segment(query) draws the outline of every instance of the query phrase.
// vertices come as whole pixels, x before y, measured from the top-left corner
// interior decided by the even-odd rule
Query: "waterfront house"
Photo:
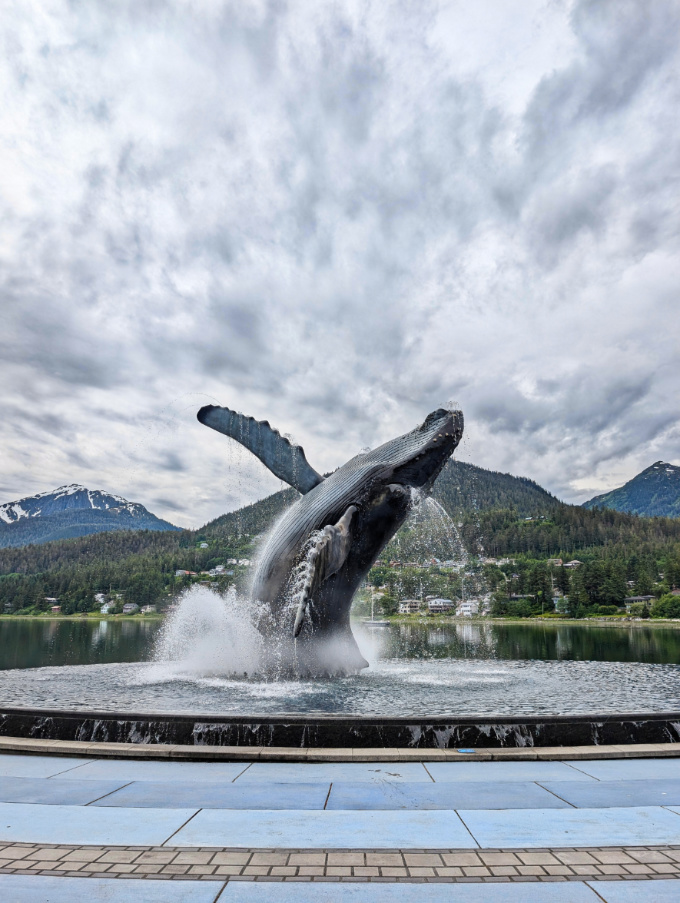
[[[126,615],[134,614],[139,611],[139,606],[135,603],[125,603],[123,607],[123,614]]]
[[[442,598],[435,598],[427,601],[428,612],[431,614],[438,614],[450,612],[454,607],[454,603],[450,600]]]
[[[641,602],[645,603],[648,609],[655,597],[652,595],[637,595],[624,598],[624,604],[628,612],[631,606],[636,603]]]
[[[413,614],[418,612],[420,608],[421,604],[420,600],[415,599],[411,599],[402,601],[399,605],[399,614]]]
[[[475,600],[467,600],[459,603],[456,610],[457,616],[470,617],[478,614],[479,610],[479,603]]]

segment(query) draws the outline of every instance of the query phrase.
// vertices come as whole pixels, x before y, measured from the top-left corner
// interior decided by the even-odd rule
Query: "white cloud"
[[[454,398],[467,414],[462,457],[484,466],[530,476],[566,499],[581,500],[662,458],[678,461],[678,137],[673,125],[679,83],[678,6],[673,0],[472,4],[350,3],[75,3],[44,0],[9,6],[2,23],[0,134],[0,382],[2,394],[0,498],[9,499],[74,480],[120,493],[181,524],[194,525],[281,485],[258,463],[194,421],[198,406],[216,401],[268,420],[303,443],[313,466],[327,471],[363,447],[405,431],[437,405]]]

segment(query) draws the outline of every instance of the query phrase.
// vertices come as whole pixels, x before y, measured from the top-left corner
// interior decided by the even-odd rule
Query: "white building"
[[[457,616],[470,617],[477,615],[479,611],[479,603],[475,600],[467,600],[459,603],[456,612]]]
[[[442,598],[436,598],[429,600],[427,604],[429,613],[434,614],[449,612],[454,608],[454,603],[450,600]]]
[[[241,566],[249,567],[251,563],[252,562],[248,559],[242,559],[238,560],[238,565]]]
[[[111,602],[106,602],[101,605],[100,612],[102,614],[106,614],[111,613],[114,607],[115,607],[115,603]]]
[[[141,613],[144,614],[148,614],[155,613],[157,609],[155,605],[146,605],[141,608]]]
[[[399,614],[413,614],[418,612],[421,604],[419,600],[415,599],[416,600],[406,600],[402,601],[399,605]]]

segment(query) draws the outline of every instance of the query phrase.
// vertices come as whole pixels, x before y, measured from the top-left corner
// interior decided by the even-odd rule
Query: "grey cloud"
[[[190,506],[188,502],[185,505],[180,498],[167,498],[158,496],[153,498],[153,504],[155,508],[154,514],[159,509],[170,511],[178,511],[185,512],[189,510]]]
[[[184,472],[187,470],[187,466],[179,455],[172,451],[168,451],[158,463],[158,466],[167,471],[178,472]]]
[[[5,51],[0,74],[12,87],[1,115],[0,171],[12,174],[4,209],[0,383],[13,406],[0,434],[7,475],[22,487],[36,476],[63,484],[65,467],[166,507],[174,496],[192,499],[185,516],[196,524],[277,487],[257,464],[200,432],[194,411],[209,399],[252,413],[295,435],[321,470],[416,424],[430,409],[454,397],[467,414],[463,453],[481,465],[528,474],[574,498],[583,480],[604,481],[617,460],[632,472],[648,457],[677,457],[677,321],[670,322],[677,282],[677,184],[680,141],[670,126],[680,88],[676,2],[584,2],[539,8],[568,49],[546,60],[537,53],[534,81],[522,105],[507,103],[501,90],[515,75],[509,68],[490,85],[486,66],[461,71],[455,54],[436,40],[441,11],[437,4],[338,5],[127,3],[112,5],[96,1],[37,23],[20,7],[3,21]],[[532,54],[534,6],[513,13],[525,26],[507,35],[509,61]],[[478,29],[505,12],[500,7],[476,14]],[[83,445],[79,464],[67,457],[75,434]],[[41,429],[53,436],[49,453],[35,445]],[[22,407],[34,420],[20,422]]]

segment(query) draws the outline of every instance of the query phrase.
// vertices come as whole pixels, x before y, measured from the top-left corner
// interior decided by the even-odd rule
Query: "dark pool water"
[[[212,667],[204,671],[194,656],[185,661],[151,661],[159,622],[1,621],[0,634],[0,704],[11,705],[148,712],[227,713],[324,712],[397,715],[541,714],[680,710],[680,631],[656,627],[612,628],[588,625],[457,623],[449,625],[397,624],[379,631],[353,628],[371,667],[357,676],[330,680],[280,681],[234,680]]]

